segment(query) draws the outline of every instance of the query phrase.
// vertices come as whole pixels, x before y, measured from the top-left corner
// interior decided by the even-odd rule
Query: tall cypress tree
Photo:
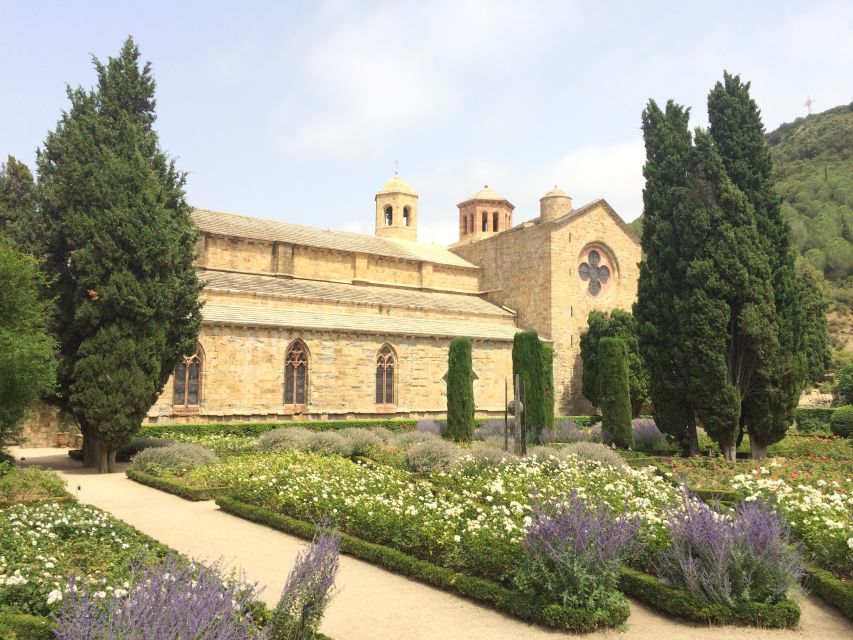
[[[738,385],[742,406],[739,437],[745,429],[749,432],[753,458],[765,458],[767,446],[782,439],[793,420],[793,414],[809,370],[805,342],[808,320],[807,311],[802,299],[804,283],[798,281],[794,267],[795,257],[790,228],[782,213],[781,198],[774,190],[772,175],[772,161],[758,107],[749,94],[750,83],[743,83],[738,76],[725,73],[723,81],[716,84],[708,98],[710,132],[728,175],[750,204],[758,236],[757,249],[766,256],[772,288],[772,321],[766,328],[773,334],[767,337],[766,345],[779,346],[769,351],[764,347],[752,366],[748,362],[741,364],[732,358],[729,367],[733,380],[739,375],[748,377],[750,382]]]
[[[524,417],[530,438],[535,442],[539,442],[542,430],[549,426],[547,422],[548,418],[546,409],[545,388],[542,366],[542,345],[535,331],[517,332],[514,337],[512,356],[513,362],[513,375],[519,375],[523,383],[525,392]]]
[[[602,429],[605,442],[627,450],[634,446],[632,429],[630,393],[626,343],[619,338],[605,337],[599,341],[599,363],[600,371],[599,378],[602,415]]]
[[[197,235],[183,191],[185,176],[160,149],[158,136],[154,130],[155,86],[149,64],[140,67],[138,48],[129,37],[118,56],[104,64],[94,59],[98,80],[96,90],[68,89],[70,105],[38,154],[40,222],[46,226],[45,249],[46,267],[53,280],[51,293],[56,301],[55,326],[60,345],[59,383],[64,404],[73,412],[83,432],[85,462],[103,472],[112,469],[116,449],[130,438],[161,391],[179,357],[194,348],[200,322],[199,284],[192,262]]]
[[[448,355],[447,408],[447,427],[449,437],[456,441],[471,441],[475,425],[475,408],[473,388],[472,346],[471,339],[462,337],[456,337],[451,340]]]
[[[545,428],[553,429],[554,424],[555,402],[553,364],[553,355],[554,353],[553,344],[545,343],[541,344],[542,362],[542,370],[544,390]]]

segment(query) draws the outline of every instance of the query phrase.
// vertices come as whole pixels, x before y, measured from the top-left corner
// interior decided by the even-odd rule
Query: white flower
[[[62,600],[63,596],[61,590],[55,589],[48,594],[47,599],[47,604],[50,605],[58,601]]]
[[[853,549],[853,537],[852,537],[847,540],[847,544],[848,548]]]

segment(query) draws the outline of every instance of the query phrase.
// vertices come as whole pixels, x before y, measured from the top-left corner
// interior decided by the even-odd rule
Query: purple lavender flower
[[[107,591],[72,579],[64,596],[54,633],[57,640],[111,640],[115,638],[154,640],[191,640],[204,637],[213,640],[262,640],[264,636],[254,622],[250,612],[255,604],[256,593],[254,587],[223,581],[218,563],[210,567],[188,562],[175,555],[170,555],[160,563],[147,567],[132,577],[126,587]]]
[[[421,432],[434,434],[438,436],[442,436],[445,430],[440,423],[434,420],[419,420],[416,424],[416,431]]]
[[[331,592],[339,566],[340,534],[336,531],[323,533],[315,538],[309,547],[298,555],[293,569],[289,575],[280,600],[270,620],[267,630],[268,640],[311,640],[317,631],[324,612],[331,598]]]
[[[484,440],[488,438],[497,437],[503,438],[505,431],[504,419],[490,419],[485,421],[474,430],[473,437],[474,440]],[[512,420],[510,420],[510,430],[512,426]]]
[[[633,420],[632,430],[636,448],[641,450],[652,451],[666,447],[667,441],[666,436],[658,429],[654,420],[649,418],[638,418]]]
[[[784,597],[789,587],[800,578],[801,572],[797,554],[790,549],[788,526],[770,506],[758,501],[741,503],[729,513],[722,513],[697,500],[685,497],[683,505],[670,513],[667,522],[672,545],[658,556],[655,564],[659,575],[669,583],[686,589],[696,596],[708,601],[732,604],[737,601],[776,602]]]

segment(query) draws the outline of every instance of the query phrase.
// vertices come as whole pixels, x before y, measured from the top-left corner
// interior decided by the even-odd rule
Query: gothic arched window
[[[376,366],[376,403],[390,405],[395,403],[395,380],[396,356],[392,348],[388,345],[384,345],[380,350],[377,357]]]
[[[290,344],[285,354],[284,404],[289,405],[307,405],[307,385],[308,351],[305,343],[298,339]]]
[[[191,407],[200,405],[202,369],[203,365],[203,352],[199,344],[195,353],[184,357],[175,367],[173,374],[173,407]]]

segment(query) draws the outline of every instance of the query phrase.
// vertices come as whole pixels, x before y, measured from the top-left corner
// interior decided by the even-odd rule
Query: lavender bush
[[[498,437],[503,441],[505,428],[503,419],[491,419],[484,422],[476,428],[473,434],[473,440],[486,440],[487,438]],[[510,431],[512,428],[512,419],[510,419],[509,423]]]
[[[637,418],[633,420],[632,428],[635,446],[638,450],[651,451],[662,449],[666,447],[667,443],[666,436],[658,429],[654,420],[649,418]]]
[[[433,420],[419,420],[416,424],[416,431],[421,432],[428,433],[439,436],[444,436],[446,429],[446,424]]]
[[[100,591],[72,580],[63,598],[54,633],[57,640],[195,640],[201,638],[208,640],[260,640],[264,637],[249,613],[255,605],[256,592],[253,587],[225,582],[221,577],[218,564],[211,567],[189,563],[171,554],[159,564],[150,566],[133,576],[124,589]]]
[[[270,619],[267,629],[267,640],[311,640],[317,631],[324,612],[331,598],[331,592],[339,565],[340,536],[335,530],[318,535],[308,548],[299,554],[294,567],[289,575],[280,600]]]
[[[767,505],[758,501],[740,503],[731,513],[724,514],[699,501],[685,498],[683,506],[670,514],[667,523],[672,545],[658,557],[656,564],[658,574],[667,582],[688,590],[694,595],[707,601],[731,604],[740,601],[775,603],[784,598],[790,586],[799,579],[801,572],[797,555],[790,547],[788,527],[778,514]]]
[[[627,602],[618,589],[619,571],[621,560],[640,548],[637,536],[640,524],[637,519],[626,515],[618,517],[608,505],[588,506],[574,492],[567,502],[534,498],[532,520],[526,530],[522,543],[525,554],[515,578],[515,584],[521,590],[542,598],[547,602],[590,611],[609,610],[619,607],[627,609]]]

